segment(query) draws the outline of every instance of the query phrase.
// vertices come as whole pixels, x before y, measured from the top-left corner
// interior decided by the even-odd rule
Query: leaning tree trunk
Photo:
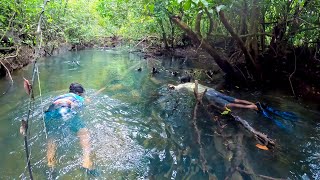
[[[244,53],[247,65],[248,65],[252,72],[255,72],[256,77],[260,77],[258,76],[257,75],[261,73],[260,67],[255,61],[245,46],[245,45],[241,38],[235,32],[232,27],[227,20],[224,15],[223,11],[221,9],[219,12],[219,16],[221,21],[224,25],[225,27],[231,35],[237,42],[239,46],[243,53]]]
[[[230,63],[226,60],[226,58],[220,56],[217,50],[209,44],[206,40],[202,39],[196,33],[192,31],[192,29],[188,27],[188,25],[181,21],[179,17],[175,16],[174,16],[170,18],[172,19],[172,21],[178,26],[189,36],[192,41],[192,42],[206,50],[214,59],[217,64],[222,70],[224,72],[228,75],[233,76],[235,76],[235,72],[233,68]]]

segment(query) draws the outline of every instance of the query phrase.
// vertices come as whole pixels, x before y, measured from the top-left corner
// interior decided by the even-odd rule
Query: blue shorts
[[[76,112],[72,111],[70,108],[66,107],[61,107],[56,109],[52,109],[49,111],[45,112],[45,123],[48,134],[58,134],[63,130],[67,128],[76,133],[82,128],[86,128],[84,123]]]
[[[225,106],[228,104],[233,103],[235,102],[235,98],[230,96],[228,96],[217,91],[213,89],[208,89],[206,93],[206,97],[207,97],[209,101],[212,101],[224,107]]]

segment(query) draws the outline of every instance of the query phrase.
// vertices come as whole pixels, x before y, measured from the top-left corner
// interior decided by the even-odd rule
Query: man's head
[[[69,92],[77,94],[81,96],[85,91],[85,90],[81,84],[77,83],[71,83],[69,88]]]

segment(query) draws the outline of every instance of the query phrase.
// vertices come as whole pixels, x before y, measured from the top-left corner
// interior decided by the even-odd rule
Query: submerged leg
[[[54,140],[50,138],[49,140],[48,138],[47,145],[47,155],[48,167],[53,168],[55,166],[56,160],[55,155],[57,147],[57,146]]]
[[[250,109],[258,111],[258,109],[256,105],[255,104],[251,104],[247,105],[234,103],[230,103],[226,105],[226,107],[231,108],[232,107],[243,108]]]
[[[90,169],[92,169],[93,164],[90,158],[91,145],[90,144],[90,135],[89,131],[85,128],[81,128],[78,132],[77,134],[79,138],[80,144],[82,148],[83,154],[83,162],[82,166],[85,168]]]
[[[235,99],[235,102],[238,103],[244,104],[247,105],[255,105],[255,103],[245,100],[239,99]]]

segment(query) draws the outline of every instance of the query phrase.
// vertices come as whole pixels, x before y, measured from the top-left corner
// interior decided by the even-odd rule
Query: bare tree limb
[[[289,79],[290,84],[291,88],[292,91],[294,96],[296,97],[296,96],[292,83],[291,79],[294,74],[295,74],[296,70],[297,66],[296,68],[296,62],[297,60],[294,48],[293,50],[295,58],[295,62],[294,71],[290,74]]]
[[[207,163],[206,159],[204,155],[204,151],[201,142],[201,134],[199,129],[197,125],[197,114],[198,106],[202,104],[202,99],[206,91],[206,89],[203,94],[199,94],[198,89],[198,82],[196,79],[195,82],[194,94],[197,101],[194,108],[193,115],[193,125],[195,129],[195,131],[197,135],[197,142],[199,146],[200,156],[201,163],[203,172],[207,172],[208,170]]]

